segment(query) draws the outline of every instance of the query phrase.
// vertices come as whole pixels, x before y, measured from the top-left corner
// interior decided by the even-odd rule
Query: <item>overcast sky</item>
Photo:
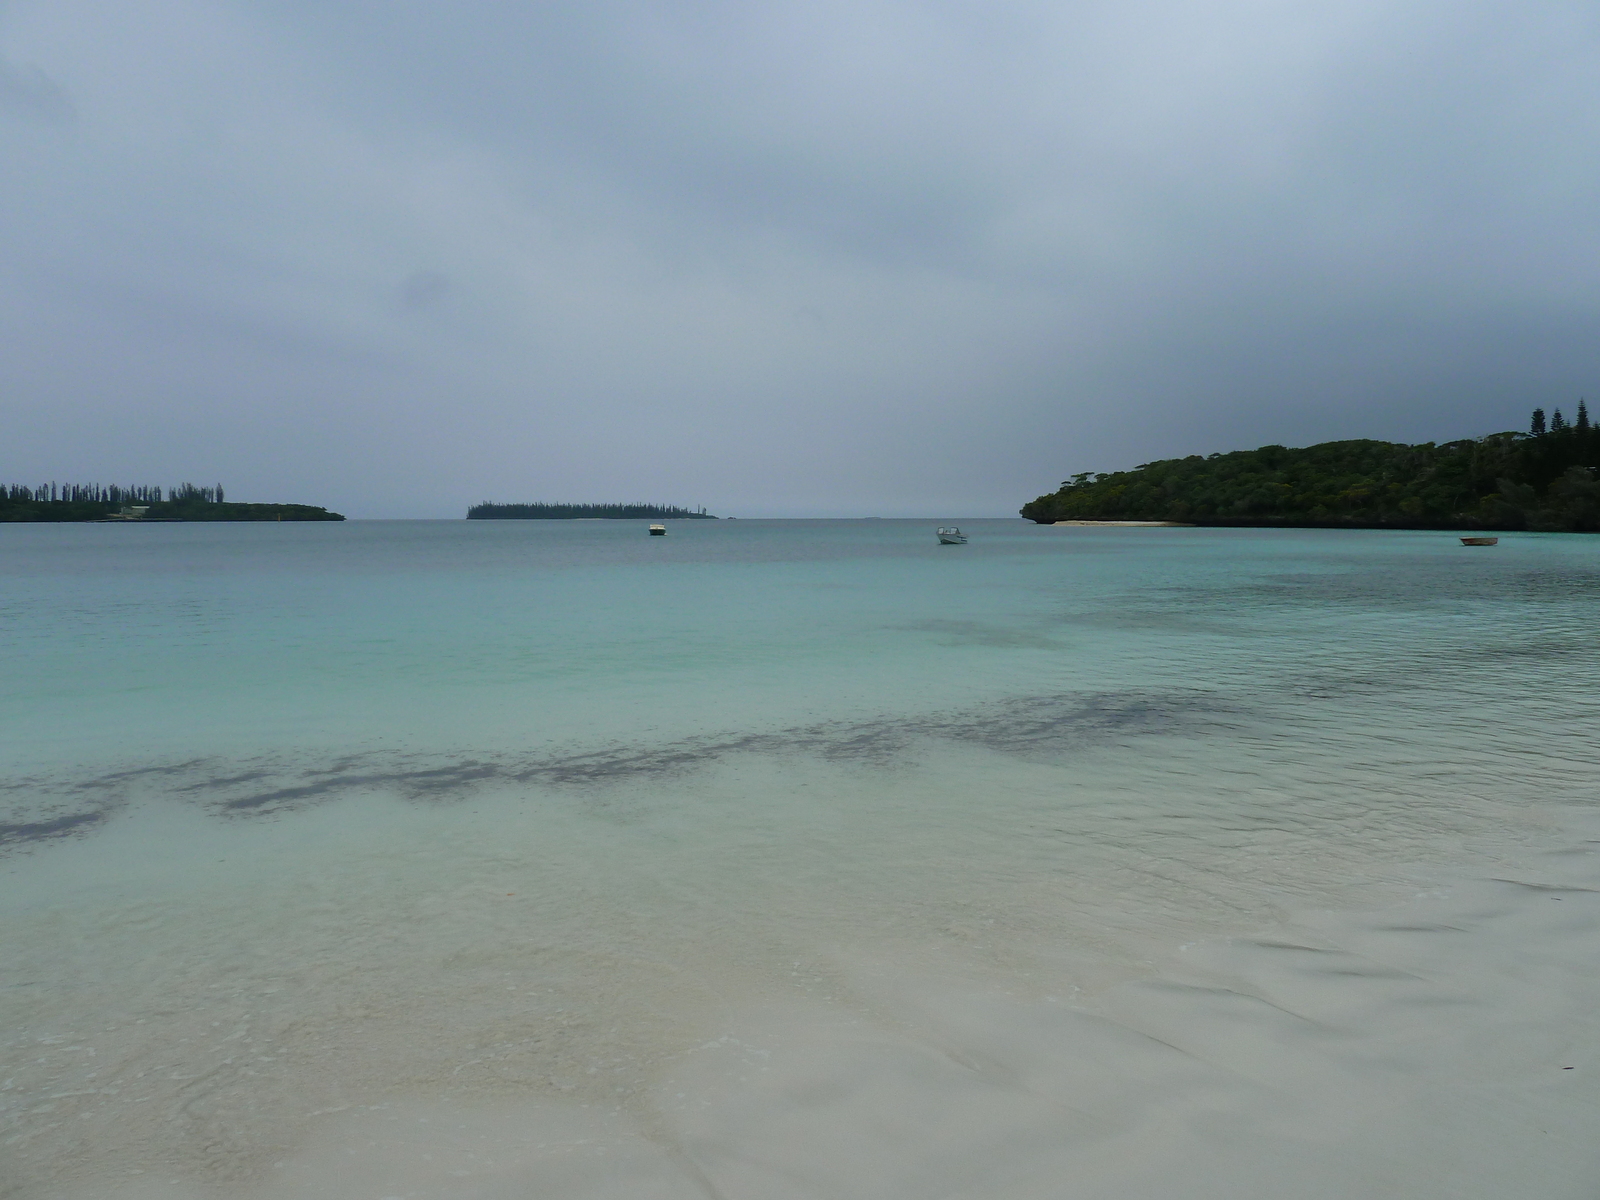
[[[735,515],[1003,515],[1072,474],[1190,453],[1356,437],[1438,441],[1525,425],[1527,411],[1600,396],[1600,15],[1593,3],[1323,0],[14,0],[0,9],[0,480],[223,481],[234,499],[323,503],[354,516],[457,516],[477,500],[674,501]]]

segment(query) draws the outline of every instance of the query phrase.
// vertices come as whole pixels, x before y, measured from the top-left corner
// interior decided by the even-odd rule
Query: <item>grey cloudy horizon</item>
[[[222,479],[231,498],[322,503],[354,516],[458,516],[476,500],[659,500],[734,515],[1004,515],[1071,474],[1191,453],[1357,437],[1437,441],[1523,426],[1532,406],[1566,409],[1596,394],[1600,262],[1600,9],[1573,3],[1302,2],[773,0],[517,4],[434,0],[15,0],[0,5],[0,329],[0,479],[165,483]]]

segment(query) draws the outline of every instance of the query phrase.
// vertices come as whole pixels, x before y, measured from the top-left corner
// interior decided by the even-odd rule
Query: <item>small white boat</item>
[[[958,527],[941,527],[936,530],[939,543],[947,545],[957,545],[966,544],[968,539]]]
[[[666,532],[666,527],[661,524],[651,524],[648,531],[650,536],[665,536]]]
[[[1461,537],[1460,540],[1464,546],[1491,546],[1496,545],[1498,541],[1498,537]]]

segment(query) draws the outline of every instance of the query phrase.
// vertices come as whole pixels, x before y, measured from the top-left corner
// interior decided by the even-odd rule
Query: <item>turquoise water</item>
[[[8,527],[0,608],[9,647],[4,725],[24,763],[76,762],[324,746],[339,750],[385,738],[422,751],[512,749],[763,728],[815,720],[877,720],[1004,699],[1142,689],[1249,696],[1271,681],[1290,687],[1391,672],[1460,671],[1469,682],[1510,655],[1576,635],[1589,618],[1594,552],[1586,541],[1527,536],[1471,554],[1438,534],[1173,530],[1047,530],[1015,522],[981,522],[969,547],[938,547],[922,522],[682,522],[668,539],[646,539],[632,522],[377,522],[311,526]],[[1473,646],[1476,665],[1439,661]]]
[[[957,978],[1040,1002],[1085,1002],[1154,972],[1179,946],[1263,928],[1300,910],[1397,901],[1453,871],[1486,877],[1561,840],[1568,815],[1593,803],[1600,541],[1573,535],[1511,535],[1483,550],[1438,533],[1042,528],[1015,521],[967,522],[968,546],[936,545],[933,521],[677,522],[663,539],[630,522],[351,522],[337,525],[0,526],[0,627],[6,644],[0,894],[7,916],[5,1111],[14,1175],[29,1197],[121,1170],[171,1174],[167,1187],[253,1186],[319,1129],[317,1113],[405,1101],[550,1099],[615,1106],[650,1129],[665,1119],[653,1088],[721,1023],[781,1000],[910,1028],[908,981]]]

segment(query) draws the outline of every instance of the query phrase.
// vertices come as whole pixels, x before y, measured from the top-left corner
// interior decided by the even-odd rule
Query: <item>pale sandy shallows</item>
[[[1316,914],[1264,936],[1190,946],[1160,974],[1075,1006],[920,980],[861,980],[894,1019],[844,1020],[798,1005],[745,1012],[660,1080],[646,1121],[597,1108],[386,1106],[342,1115],[254,1195],[267,1200],[358,1196],[490,1200],[530,1197],[791,1200],[986,1197],[1011,1199],[1310,1198],[1592,1197],[1600,1171],[1593,1121],[1600,1095],[1599,873],[1591,854],[1554,852],[1526,878],[1467,882],[1380,912]]]
[[[263,1197],[378,1195],[422,1197],[857,1197],[1329,1197],[1591,1196],[1600,1174],[1600,1149],[1591,1138],[1600,1082],[1599,873],[1591,856],[1555,853],[1524,878],[1465,883],[1381,912],[1313,915],[1269,935],[1191,946],[1160,974],[1075,1006],[917,980],[861,980],[894,1020],[840,1020],[796,1006],[742,1014],[658,1084],[648,1125],[591,1111],[371,1109],[328,1127]]]
[[[688,522],[665,540],[605,523],[377,522],[310,528],[3,529],[7,673],[0,704],[9,755],[0,797],[0,1196],[5,1200],[1193,1200],[1593,1200],[1600,1180],[1600,827],[1595,811],[1600,540],[1521,534],[1484,553],[1434,533],[1038,528],[1018,521],[969,523],[966,548],[940,548],[930,522]]]
[[[59,1094],[35,1095],[29,1133],[59,1177],[11,1175],[13,1200],[512,1200],[526,1197],[781,1200],[1198,1197],[1590,1197],[1600,1168],[1592,1121],[1600,1102],[1600,823],[1579,812],[1541,849],[1468,878],[1436,881],[1373,909],[1314,910],[1246,932],[1169,947],[1102,991],[1047,990],[1075,969],[999,972],[960,956],[863,954],[795,965],[792,995],[697,995],[670,952],[654,963],[648,938],[632,949],[644,962],[601,964],[568,995],[521,996],[491,945],[465,939],[450,962],[465,986],[455,1004],[403,990],[407,967],[363,990],[362,965],[375,954],[403,957],[404,930],[387,928],[381,948],[359,944],[371,928],[351,928],[345,971],[316,942],[339,946],[336,878],[312,902],[326,924],[303,934],[317,996],[284,996],[264,983],[290,954],[266,941],[222,983],[234,996],[207,1007],[193,995],[171,994],[167,1032],[139,1040],[164,1011],[159,1000],[129,1027],[73,1028],[35,1050],[62,1070]],[[650,1061],[620,1051],[643,1021],[638,1004],[663,1008]],[[654,996],[610,997],[596,990],[606,970],[632,987],[653,982]],[[462,910],[493,904],[488,880],[482,894],[438,898]],[[542,960],[556,974],[583,968],[554,949]]]

